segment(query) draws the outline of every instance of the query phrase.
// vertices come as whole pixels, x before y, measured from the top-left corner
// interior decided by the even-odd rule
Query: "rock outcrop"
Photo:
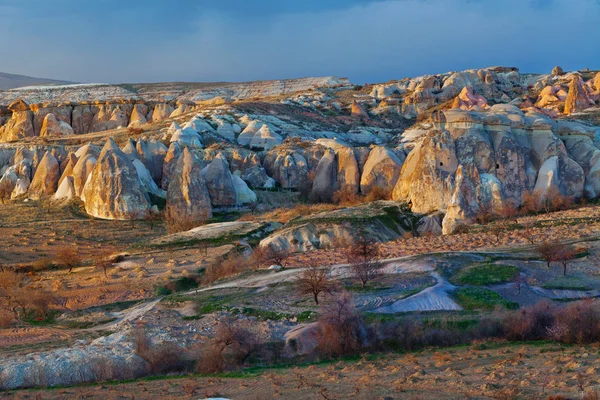
[[[212,160],[202,171],[203,176],[207,186],[212,204],[216,206],[235,206],[239,204],[237,192],[232,176],[230,172],[228,163],[224,157],[220,155]]]
[[[32,199],[39,199],[43,197],[50,196],[55,193],[58,186],[58,182],[60,177],[60,169],[58,161],[48,150],[43,157],[37,168],[29,189],[29,197]]]
[[[582,78],[578,75],[574,75],[571,82],[569,86],[568,96],[565,103],[564,113],[568,115],[585,110],[596,103],[590,99],[583,82]]]
[[[397,154],[382,146],[377,146],[372,149],[364,166],[360,183],[361,193],[367,194],[376,189],[386,193],[390,194],[398,179],[405,159],[399,158]]]
[[[40,136],[61,136],[72,135],[74,132],[71,126],[67,123],[61,120],[57,120],[54,114],[50,113],[45,116],[39,135]]]
[[[193,222],[202,222],[212,217],[212,212],[211,201],[207,187],[202,174],[202,166],[200,160],[188,148],[184,148],[178,158],[170,174],[170,181],[167,192],[167,207],[180,217]]]
[[[104,219],[135,219],[142,218],[148,211],[151,205],[138,176],[136,169],[126,154],[121,151],[111,138],[109,139],[103,148],[96,164],[85,184],[82,194],[86,212],[92,216]]]

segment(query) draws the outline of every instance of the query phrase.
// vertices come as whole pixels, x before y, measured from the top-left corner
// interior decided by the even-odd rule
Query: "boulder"
[[[211,201],[207,187],[203,177],[201,164],[199,159],[188,148],[184,148],[180,153],[170,174],[171,180],[167,192],[167,207],[172,208],[173,211],[187,219],[200,222],[212,217],[212,212]]]
[[[212,204],[216,206],[235,206],[239,204],[235,185],[226,160],[221,154],[212,160],[202,171],[203,176],[206,182]]]
[[[257,120],[251,120],[248,124],[240,134],[237,139],[238,144],[242,146],[249,146],[251,141],[254,136],[258,131],[264,125],[261,121]]]
[[[28,111],[14,111],[11,117],[0,128],[0,142],[5,142],[12,141],[28,137],[33,137],[35,133],[33,126],[33,112],[26,110]]]
[[[98,111],[97,106],[87,105],[77,105],[73,107],[72,116],[72,120],[71,124],[73,131],[77,134],[83,134],[91,132],[92,125],[94,118],[95,113]]]
[[[568,95],[565,104],[564,113],[567,115],[574,113],[580,112],[586,109],[595,104],[590,98],[584,86],[584,83],[580,75],[574,75],[569,86]]]
[[[336,139],[318,139],[316,143],[334,150],[337,164],[337,180],[336,187],[341,191],[353,193],[358,193],[360,186],[360,176],[361,172],[355,154],[355,149],[348,145]],[[365,158],[364,163],[368,158],[368,154]]]
[[[144,104],[135,104],[132,110],[128,126],[133,127],[143,125],[147,123],[146,117],[148,113],[148,106]]]
[[[376,146],[371,151],[365,164],[360,182],[360,186],[362,194],[368,194],[377,187],[384,192],[391,194],[397,182],[405,160],[401,158],[391,150],[383,146]]]
[[[128,156],[131,161],[138,159],[139,159],[139,155],[136,148],[136,143],[130,138],[122,149],[123,153],[124,153]]]
[[[486,98],[480,95],[473,92],[473,88],[469,86],[463,88],[459,94],[455,103],[453,108],[459,108],[465,110],[480,110],[488,108],[488,103]]]
[[[108,139],[100,154],[98,160],[83,189],[82,198],[85,204],[85,209],[88,214],[98,218],[107,219],[133,219],[140,218],[149,210],[151,205],[147,195],[141,183],[135,167],[125,153],[121,151],[112,139]]]
[[[67,156],[65,160],[61,163],[61,168],[60,168],[62,172],[61,176],[58,182],[58,186],[60,186],[63,180],[68,176],[72,176],[74,166],[76,165],[78,160],[77,157],[74,152],[70,152]]]
[[[140,139],[137,143],[136,148],[139,158],[150,172],[154,180],[158,185],[162,179],[164,160],[169,149],[161,142],[155,139]]]
[[[236,191],[239,204],[249,204],[257,202],[257,197],[254,191],[251,190],[246,183],[240,176],[240,172],[236,171],[232,176],[232,178]]]
[[[127,127],[129,123],[129,117],[133,108],[132,104],[120,104],[107,103],[98,106],[98,110],[93,117],[90,132],[96,132],[114,129]]]
[[[337,190],[337,169],[338,169],[334,151],[328,150],[320,160],[317,166],[313,183],[311,195],[312,201],[326,202],[331,201],[333,197],[333,193]]]
[[[74,132],[70,125],[62,120],[57,120],[53,113],[50,113],[45,116],[40,132],[40,136],[61,136],[72,135]]]
[[[159,103],[155,105],[151,118],[152,122],[155,122],[163,120],[169,117],[172,112],[174,111],[173,107],[169,104],[165,103]]]
[[[82,195],[83,189],[90,175],[94,169],[97,163],[97,159],[95,158],[93,154],[89,153],[82,156],[77,162],[72,171],[73,183],[75,191],[75,195],[79,197]]]
[[[233,125],[225,120],[220,118],[216,118],[215,121],[217,125],[216,133],[223,138],[228,141],[234,141],[236,135],[235,130]]]
[[[368,113],[364,110],[364,108],[354,100],[353,99],[351,106],[351,115],[354,117],[364,118],[368,119],[369,117]]]
[[[74,185],[74,181],[72,176],[66,176],[59,185],[57,190],[53,197],[54,200],[71,200],[76,197]]]
[[[300,189],[312,183],[309,177],[309,166],[308,161],[301,152],[294,149],[281,149],[277,148],[268,152],[264,160],[264,167],[268,175],[274,178],[277,183],[283,188],[288,189]]]
[[[183,146],[188,146],[194,148],[202,148],[202,140],[199,134],[193,129],[188,127],[189,128],[180,129],[176,131],[172,136],[170,140],[171,143],[176,142]]]
[[[29,188],[29,197],[32,199],[37,199],[55,194],[60,176],[60,169],[58,161],[48,150],[44,155],[36,170],[34,177]]]
[[[552,75],[556,76],[560,76],[564,75],[564,70],[559,66],[555,66],[552,70]]]
[[[458,161],[456,156],[454,139],[448,131],[430,130],[426,136],[423,142],[417,145],[407,158],[402,167],[401,173],[393,192],[393,201],[405,201],[412,204],[412,212],[427,214],[436,211],[445,211],[454,191],[454,175],[458,167]]]
[[[454,192],[448,205],[446,214],[443,220],[442,229],[443,234],[451,234],[455,232],[459,226],[473,224],[480,210],[478,199],[478,190],[481,183],[481,179],[476,167],[472,165],[463,166],[459,165],[456,171]]]
[[[177,142],[172,142],[169,147],[165,156],[163,164],[163,168],[161,184],[161,189],[167,190],[170,182],[174,174],[178,159],[182,152],[182,146]]]
[[[282,143],[282,138],[278,134],[272,133],[268,126],[269,125],[264,124],[254,135],[249,142],[248,146],[253,149],[265,150],[269,150]]]

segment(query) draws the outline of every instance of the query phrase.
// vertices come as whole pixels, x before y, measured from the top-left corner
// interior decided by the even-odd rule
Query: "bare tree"
[[[98,253],[94,259],[95,267],[98,269],[102,269],[106,278],[107,275],[107,271],[113,264],[112,258],[111,256],[111,252],[106,250],[99,253]]]
[[[216,328],[216,334],[212,340],[199,346],[198,351],[198,362],[196,366],[197,371],[203,373],[211,373],[220,372],[227,368],[233,368],[243,363],[251,352],[260,344],[255,334],[251,331],[240,326],[233,321],[229,320],[224,320],[219,322]]]
[[[10,269],[0,269],[0,306],[1,306],[11,311],[16,319],[21,319],[25,316],[34,314],[36,318],[45,318],[48,316],[49,306],[56,304],[57,299],[48,291],[43,288],[33,288],[28,285],[27,277],[23,274]]]
[[[494,235],[497,244],[498,243],[499,243],[501,237],[505,230],[505,228],[503,225],[496,223],[495,223],[489,230],[492,235]]]
[[[329,268],[321,268],[316,262],[312,261],[306,267],[298,280],[298,289],[301,294],[311,294],[313,297],[316,305],[319,305],[319,301],[318,297],[322,292],[331,293],[333,286],[330,277],[330,272]]]
[[[163,219],[163,216],[162,212],[158,211],[154,211],[153,209],[148,209],[142,213],[142,218],[147,221],[150,225],[150,230],[154,230],[155,225],[161,220]]]
[[[508,225],[509,221],[517,222],[518,211],[516,207],[509,203],[503,204],[498,213],[499,216],[502,220],[505,225]]]
[[[24,275],[16,272],[13,270],[4,268],[0,270],[0,300],[14,315],[17,319],[25,312],[27,296],[24,295],[25,290],[26,280]]]
[[[368,282],[371,281],[380,275],[383,264],[378,261],[379,255],[379,243],[363,234],[357,237],[349,247],[345,251],[346,258],[352,275],[360,281],[362,288],[366,287]]]
[[[533,245],[535,244],[535,234],[534,225],[531,223],[526,223],[521,231],[521,235],[529,242]]]
[[[59,263],[64,265],[68,268],[68,272],[71,273],[73,268],[78,265],[82,263],[77,247],[74,245],[63,245],[57,250],[56,255],[56,259]]]
[[[520,294],[521,292],[522,287],[527,283],[527,281],[526,277],[519,272],[518,272],[514,275],[513,280],[514,287],[517,289],[517,294]]]
[[[569,262],[576,258],[577,255],[575,251],[571,246],[567,245],[558,245],[557,255],[556,257],[556,261],[560,262],[563,268],[563,275],[566,276],[567,274],[567,269]]]
[[[269,246],[266,251],[266,257],[270,262],[283,268],[287,267],[287,263],[290,256],[290,251],[286,249],[277,249]]]
[[[0,180],[0,203],[6,203],[10,200],[14,184],[13,186],[10,181],[7,179],[3,179],[5,180]]]
[[[552,262],[559,260],[560,253],[562,252],[560,245],[555,244],[548,242],[544,242],[537,246],[537,251],[541,258],[544,259],[547,264],[548,270],[550,267]]]
[[[336,355],[340,355],[353,353],[359,350],[362,342],[362,338],[363,322],[354,305],[350,294],[343,291],[340,295],[335,297],[332,302],[320,309],[317,336],[319,350],[324,353],[331,356]]]

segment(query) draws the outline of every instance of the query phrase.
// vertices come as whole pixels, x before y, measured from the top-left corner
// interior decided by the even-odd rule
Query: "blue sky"
[[[347,77],[357,83],[384,81],[410,76],[495,65],[518,66],[523,72],[548,72],[557,63],[567,69],[600,68],[600,0],[216,0],[32,0],[26,1],[0,0],[0,35],[3,39],[3,53],[0,57],[0,71],[27,75],[86,82],[229,81],[236,81],[330,75]]]

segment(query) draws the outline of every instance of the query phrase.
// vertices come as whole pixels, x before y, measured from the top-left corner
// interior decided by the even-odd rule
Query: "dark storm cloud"
[[[372,82],[422,74],[502,64],[518,66],[524,71],[545,72],[557,63],[567,69],[600,67],[600,29],[597,24],[600,8],[598,0],[353,0],[262,0],[180,1],[53,0],[20,2],[0,0],[0,34],[5,44],[0,59],[0,71],[80,81],[128,82],[139,81],[193,80],[210,81],[262,79],[322,75],[346,76],[357,82]]]

